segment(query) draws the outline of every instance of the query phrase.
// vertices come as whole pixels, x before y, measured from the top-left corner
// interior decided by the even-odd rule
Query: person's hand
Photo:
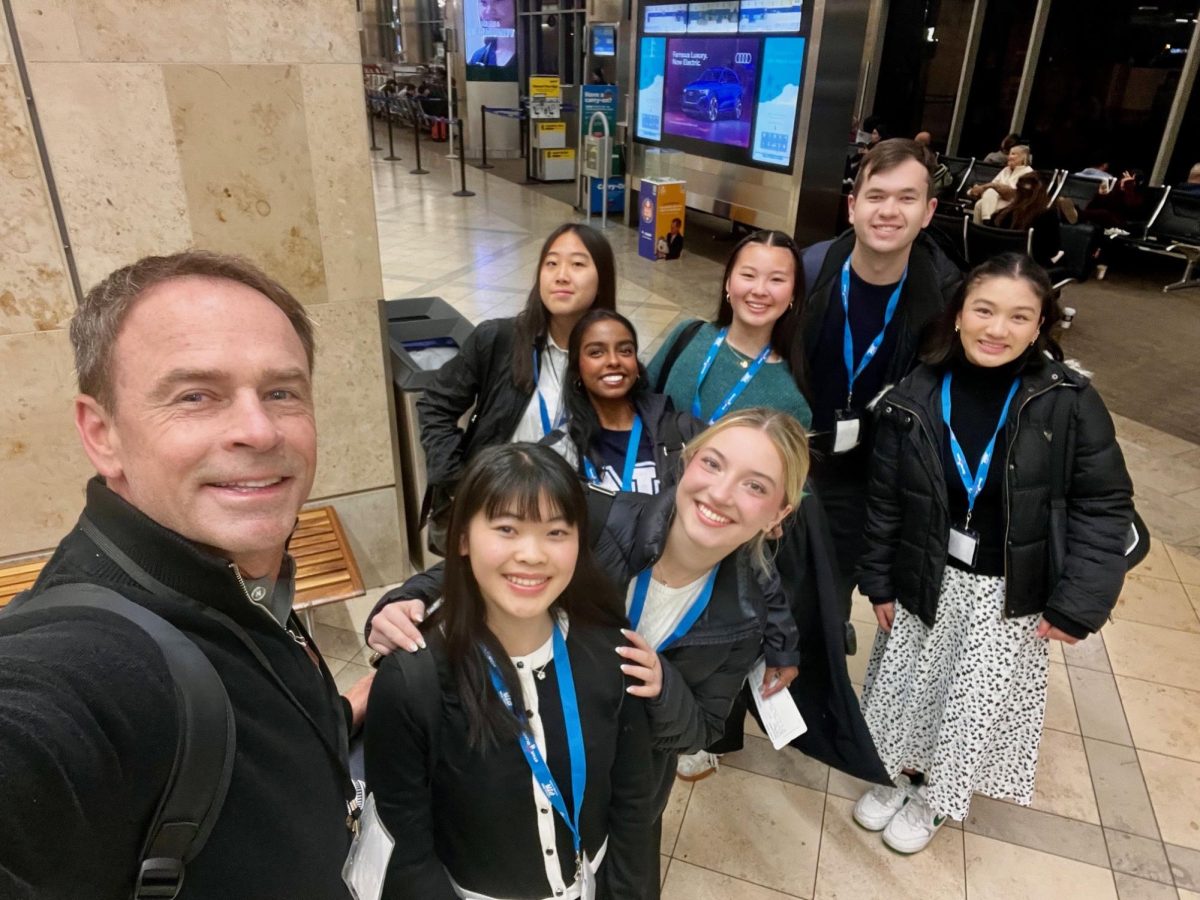
[[[367,708],[368,699],[372,683],[377,672],[372,671],[367,675],[363,676],[343,695],[351,706],[352,716],[351,730],[356,733],[362,726]]]
[[[621,670],[631,677],[642,681],[643,685],[632,685],[627,688],[629,694],[649,699],[657,697],[662,690],[662,669],[658,655],[640,635],[629,629],[622,629],[622,633],[632,646],[616,647],[616,652],[628,661],[620,666]]]
[[[1136,176],[1130,171],[1127,170],[1122,172],[1122,174],[1117,185],[1123,189],[1126,185],[1136,180]]]
[[[385,655],[397,649],[403,649],[411,653],[426,647],[425,641],[417,626],[425,617],[425,604],[420,600],[412,599],[393,602],[382,608],[371,621],[371,631],[368,645],[377,652]]]
[[[762,686],[762,691],[764,698],[786,689],[797,676],[799,671],[796,666],[787,666],[783,667],[767,667],[765,671]]]
[[[876,618],[880,628],[886,633],[890,633],[894,621],[895,611],[895,601],[886,603],[878,604],[873,606]]]
[[[1041,618],[1038,623],[1036,631],[1037,636],[1044,639],[1061,641],[1069,645],[1077,644],[1079,639],[1064,632],[1051,624],[1046,619]]]

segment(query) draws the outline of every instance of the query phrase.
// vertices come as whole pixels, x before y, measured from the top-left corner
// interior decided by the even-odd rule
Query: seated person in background
[[[1173,190],[1178,193],[1185,193],[1193,195],[1200,196],[1200,162],[1198,162],[1191,167],[1188,177],[1186,181],[1175,186]]]
[[[991,223],[997,227],[1023,231],[1032,227],[1034,231],[1031,254],[1035,261],[1049,269],[1063,256],[1058,211],[1051,207],[1048,192],[1037,172],[1029,172],[1018,178],[1012,203],[995,214]]]
[[[1033,171],[1031,165],[1032,160],[1030,148],[1026,145],[1017,144],[1008,151],[1006,167],[1001,170],[991,182],[974,185],[969,191],[969,196],[976,199],[973,216],[975,223],[989,223],[996,212],[1010,204],[1014,197],[1016,183],[1021,176]]]
[[[1021,143],[1021,138],[1019,134],[1015,133],[1010,133],[1001,141],[999,150],[991,152],[981,160],[983,163],[991,165],[1006,165],[1009,151],[1015,146]]]

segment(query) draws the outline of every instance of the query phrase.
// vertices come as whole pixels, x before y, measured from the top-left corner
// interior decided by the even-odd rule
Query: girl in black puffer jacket
[[[1049,639],[1073,643],[1100,628],[1118,598],[1126,567],[1123,553],[1133,514],[1131,484],[1109,415],[1087,378],[1066,367],[1050,332],[1059,316],[1047,274],[1028,257],[1006,253],[976,268],[965,281],[917,369],[884,398],[880,406],[866,526],[867,549],[859,564],[859,589],[872,600],[881,629],[870,659],[863,696],[864,715],[895,787],[871,789],[855,806],[855,819],[899,852],[915,852],[927,845],[946,818],[965,819],[973,792],[1030,804],[1047,691]]]

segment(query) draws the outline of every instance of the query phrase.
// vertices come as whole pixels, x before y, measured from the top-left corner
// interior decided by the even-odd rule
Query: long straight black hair
[[[769,247],[780,247],[788,251],[792,257],[794,268],[794,281],[792,303],[774,324],[770,340],[773,352],[786,362],[799,391],[807,397],[803,343],[799,338],[799,330],[806,294],[804,271],[800,250],[793,238],[782,232],[770,230],[759,230],[743,238],[734,248],[727,263],[721,282],[721,297],[714,322],[719,327],[729,327],[733,318],[733,308],[725,288],[737,264],[739,256],[745,248],[752,244],[758,244]]]
[[[521,391],[532,393],[534,386],[532,358],[534,348],[543,346],[549,323],[549,315],[542,301],[540,285],[541,271],[551,247],[558,238],[567,233],[574,233],[581,241],[591,257],[598,276],[596,297],[591,308],[616,310],[615,260],[611,245],[601,233],[588,225],[579,223],[565,223],[551,232],[542,246],[532,286],[524,309],[516,318],[512,363],[513,382]]]
[[[602,321],[615,321],[627,329],[633,341],[635,356],[639,350],[637,333],[632,323],[624,316],[612,310],[596,308],[587,312],[573,328],[568,343],[568,360],[563,391],[564,407],[568,415],[567,432],[578,451],[580,472],[583,473],[583,460],[600,425],[598,417],[586,388],[582,382],[579,366],[584,336],[591,326]],[[636,405],[636,400],[650,389],[645,368],[639,360],[637,366],[639,375],[626,397],[631,405]]]
[[[472,520],[479,514],[491,518],[510,513],[525,521],[541,521],[543,506],[564,518],[578,533],[579,553],[572,579],[550,608],[563,610],[569,617],[570,627],[593,625],[619,627],[624,623],[623,610],[614,587],[595,563],[588,544],[586,500],[581,483],[562,458],[549,447],[518,443],[486,447],[469,463],[458,486],[448,529],[442,605],[421,625],[423,632],[440,627],[468,726],[468,744],[477,749],[517,735],[519,724],[494,691],[481,647],[490,650],[506,684],[514,691],[518,683],[515,669],[500,642],[487,626],[486,606],[468,556],[459,552]]]
[[[1065,356],[1053,333],[1061,318],[1058,300],[1047,271],[1026,254],[1010,252],[994,256],[971,270],[961,284],[952,301],[931,326],[921,354],[921,361],[934,366],[945,366],[962,357],[964,351],[956,325],[956,320],[972,290],[985,279],[999,277],[1024,281],[1040,300],[1042,323],[1033,346],[1025,353],[1026,365],[1038,366],[1046,356],[1061,362]]]

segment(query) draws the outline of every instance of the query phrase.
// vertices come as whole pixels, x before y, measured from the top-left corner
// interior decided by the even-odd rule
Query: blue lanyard
[[[531,771],[543,793],[572,833],[577,865],[581,854],[580,818],[587,778],[587,765],[580,716],[571,665],[562,631],[556,623],[553,630],[553,658],[555,662],[560,699],[567,733],[574,815],[569,813],[551,772],[540,752],[522,714],[518,712],[493,656],[485,646],[481,648],[488,664],[490,679],[500,699],[521,724],[519,743]]]
[[[709,603],[712,595],[719,567],[714,567],[707,580],[696,599],[680,621],[675,630],[655,647],[655,651],[662,651],[685,635],[700,617]],[[629,617],[632,628],[636,631],[643,615],[652,569],[648,567],[637,576],[634,593],[629,611]]]
[[[643,427],[643,423],[639,416],[635,414],[632,428],[629,435],[622,475],[620,491],[633,492],[633,478]],[[601,479],[592,461],[585,455],[583,461],[586,475],[589,481],[594,484],[601,484]]]
[[[772,350],[769,341],[716,409],[706,421],[711,425],[727,413],[761,368]],[[704,418],[701,412],[700,389],[719,351],[727,336],[728,328],[722,328],[711,346],[699,372],[692,404],[692,414],[697,418]]]
[[[976,499],[986,483],[998,434],[1005,424],[1010,406],[1019,386],[1019,378],[1014,380],[1001,411],[996,428],[981,457],[978,468],[973,475],[951,425],[951,373],[947,372],[943,379],[941,390],[941,403],[943,420],[948,430],[950,447],[954,462],[966,492],[968,509],[965,524],[969,528],[970,519]]]
[[[844,313],[844,342],[843,351],[848,383],[847,409],[850,408],[853,395],[854,383],[877,353],[886,335],[887,329],[895,314],[903,287],[907,277],[907,267],[900,281],[891,295],[887,304],[882,328],[865,350],[857,366],[854,363],[854,351],[849,309],[850,275],[850,261],[848,257],[841,271],[841,294]]]
[[[547,405],[540,389],[540,373],[539,354],[537,348],[533,347],[533,379],[538,402],[541,422],[543,430],[543,436],[548,435],[555,428],[551,421],[548,410]]]

